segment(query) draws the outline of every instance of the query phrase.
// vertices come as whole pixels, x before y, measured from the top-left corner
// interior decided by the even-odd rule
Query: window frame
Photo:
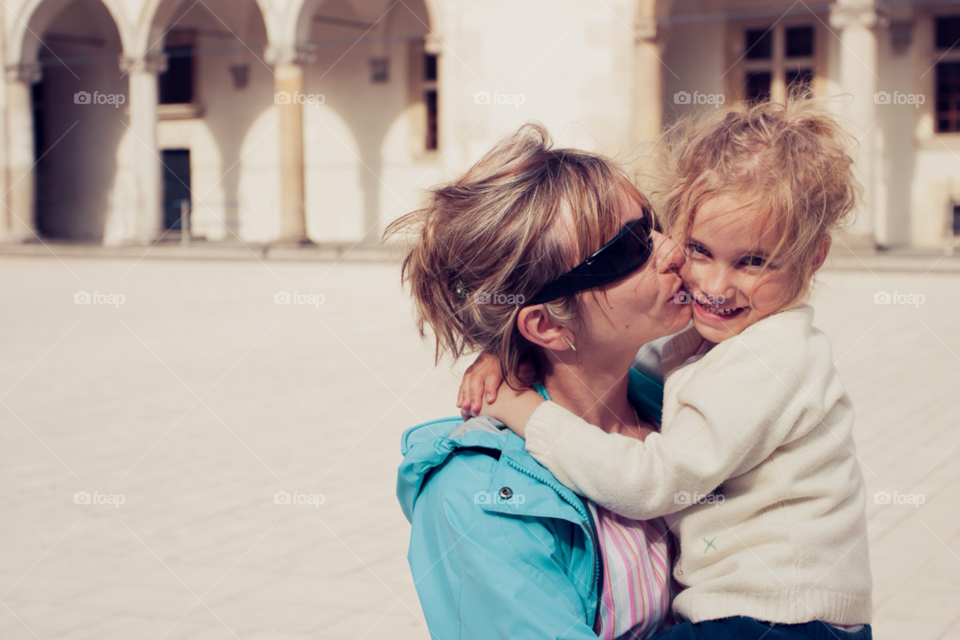
[[[770,19],[731,20],[727,24],[727,55],[729,72],[727,76],[726,88],[728,96],[737,101],[746,100],[746,84],[748,73],[771,72],[770,101],[783,101],[787,94],[786,76],[789,72],[809,69],[812,74],[810,89],[811,98],[823,95],[827,88],[827,50],[829,33],[819,16],[801,15],[786,17],[772,23]],[[813,49],[812,56],[800,58],[786,58],[786,29],[796,27],[813,27]],[[746,36],[748,31],[758,29],[772,29],[772,56],[768,59],[751,60],[746,58]]]
[[[948,63],[960,64],[960,44],[955,45],[951,50],[938,49],[936,45],[936,21],[940,18],[960,18],[960,12],[952,11],[941,12],[937,11],[931,12],[929,23],[929,47],[933,60],[929,71],[931,91],[930,109],[932,116],[932,128],[934,135],[939,136],[960,137],[960,127],[955,131],[943,131],[939,130],[938,93],[937,79],[939,64]]]
[[[410,149],[415,160],[428,159],[440,152],[442,143],[441,110],[441,98],[439,89],[441,70],[441,55],[427,52],[425,38],[410,41],[408,51],[409,60],[408,69],[408,124],[410,132]],[[428,148],[428,119],[427,94],[432,91],[436,93],[437,107],[436,119],[437,123],[436,148]],[[427,55],[435,55],[437,59],[437,77],[433,80],[427,80],[425,76]]]

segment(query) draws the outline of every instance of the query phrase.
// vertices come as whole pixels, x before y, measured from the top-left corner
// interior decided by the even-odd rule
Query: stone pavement
[[[30,257],[3,256],[0,287],[0,472],[2,476],[0,548],[0,639],[342,638],[399,640],[429,638],[405,559],[409,528],[393,498],[399,435],[406,426],[452,413],[458,368],[433,366],[432,353],[417,337],[395,264],[369,264]],[[833,339],[837,364],[858,409],[857,440],[869,490],[868,518],[875,586],[875,637],[879,640],[960,638],[960,463],[960,407],[956,390],[960,387],[960,276],[955,273],[902,274],[866,270],[828,273],[816,300],[819,324]],[[293,305],[273,303],[280,291],[297,295]],[[79,291],[92,295],[92,304],[74,304]],[[874,304],[881,291],[891,294],[892,304]]]

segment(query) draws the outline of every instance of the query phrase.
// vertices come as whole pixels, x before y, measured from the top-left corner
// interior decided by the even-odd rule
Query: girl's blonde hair
[[[668,130],[661,141],[659,188],[652,194],[666,227],[684,247],[697,211],[706,201],[719,196],[729,196],[761,213],[761,224],[779,236],[775,251],[767,262],[786,276],[786,309],[805,301],[812,283],[811,271],[823,242],[849,221],[863,191],[854,174],[854,160],[849,151],[856,142],[833,117],[813,100],[790,98],[784,103],[735,104],[699,120],[683,119]]]
[[[543,287],[587,258],[619,232],[633,200],[637,205],[650,206],[618,166],[598,155],[571,149],[555,149],[544,126],[530,123],[499,143],[459,179],[431,190],[425,207],[401,217],[386,228],[384,239],[402,232],[413,237],[412,245],[402,264],[402,280],[411,287],[419,333],[425,339],[427,324],[434,330],[436,363],[447,352],[455,358],[474,351],[498,354],[504,378],[511,386],[517,383],[520,364],[531,363],[541,379],[543,372],[539,349],[521,336],[516,321],[523,301],[530,299]],[[560,324],[580,326],[580,295],[574,294],[544,304],[547,314]]]

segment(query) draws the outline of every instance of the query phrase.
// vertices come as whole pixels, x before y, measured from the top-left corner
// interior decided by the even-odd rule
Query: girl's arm
[[[724,361],[701,367],[677,393],[679,409],[666,415],[661,433],[651,433],[644,442],[617,434],[608,434],[552,401],[537,405],[525,427],[526,450],[570,489],[615,512],[636,519],[648,519],[680,511],[710,493],[726,479],[744,473],[764,460],[791,435],[791,431],[815,426],[822,416],[811,413],[809,404],[797,399],[799,388],[776,380],[789,378],[780,366],[769,371],[764,361],[745,359],[739,362]]]

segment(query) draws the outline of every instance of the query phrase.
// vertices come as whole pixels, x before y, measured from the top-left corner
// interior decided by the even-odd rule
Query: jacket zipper
[[[594,619],[594,628],[600,612],[601,603],[600,584],[600,576],[601,564],[599,543],[594,533],[595,525],[588,509],[581,503],[575,503],[567,499],[557,485],[521,466],[514,464],[508,456],[507,462],[511,467],[529,476],[550,487],[565,501],[573,507],[588,525],[594,556],[594,590],[597,602]]]

